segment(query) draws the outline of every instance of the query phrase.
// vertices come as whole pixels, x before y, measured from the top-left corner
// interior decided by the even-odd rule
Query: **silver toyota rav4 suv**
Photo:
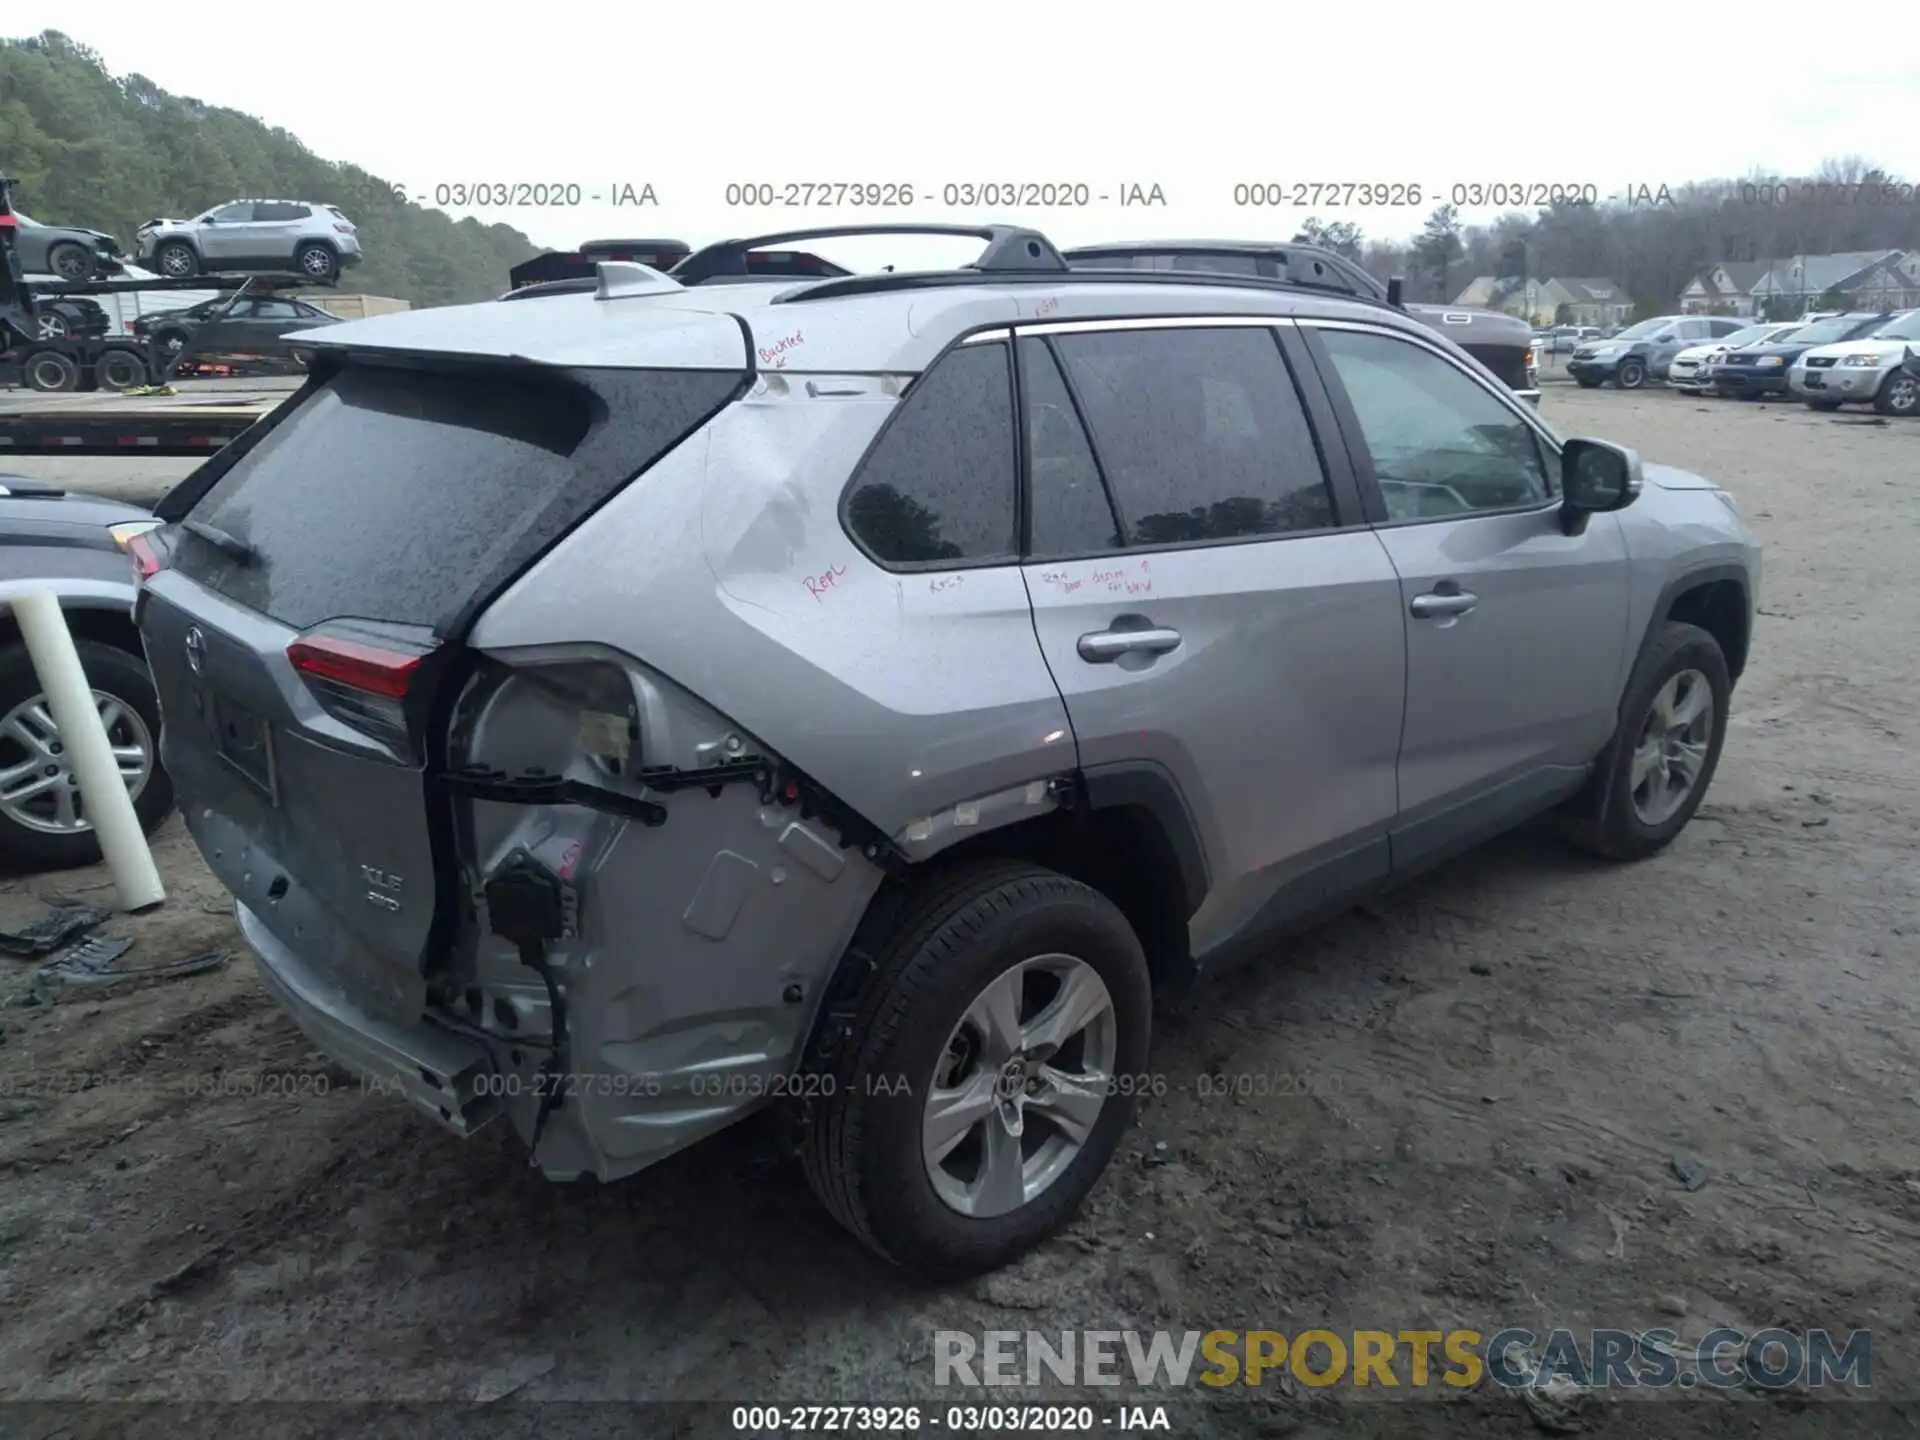
[[[1689,820],[1711,780],[1749,642],[1760,558],[1725,491],[1597,440],[1565,439],[1440,333],[1395,309],[1272,278],[1072,267],[1035,231],[937,227],[987,242],[966,269],[774,281],[745,274],[751,239],[695,251],[672,274],[607,262],[594,290],[388,316],[314,331],[307,388],[185,481],[138,548],[139,620],[164,710],[163,753],[196,843],[228,888],[263,981],[320,1047],[464,1136],[503,1116],[550,1178],[624,1177],[760,1108],[775,1106],[826,1207],[875,1252],[932,1276],[984,1271],[1028,1249],[1068,1218],[1115,1154],[1148,1074],[1153,994],[1269,948],[1273,938],[1549,809],[1581,845],[1623,861],[1659,852]]]

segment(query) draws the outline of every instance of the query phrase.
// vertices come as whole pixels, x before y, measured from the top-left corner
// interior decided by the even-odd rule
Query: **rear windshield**
[[[555,371],[526,366],[455,374],[351,364],[305,399],[194,504],[189,516],[252,551],[243,562],[192,532],[180,531],[176,563],[182,572],[234,600],[297,629],[348,617],[430,626],[445,634],[471,617],[471,610],[730,400],[742,382],[740,373],[705,370]]]

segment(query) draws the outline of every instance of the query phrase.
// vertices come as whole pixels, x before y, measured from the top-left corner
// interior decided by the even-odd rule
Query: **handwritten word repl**
[[[824,603],[824,597],[833,591],[839,579],[847,573],[845,565],[837,565],[819,574],[805,577],[802,582],[817,603]]]

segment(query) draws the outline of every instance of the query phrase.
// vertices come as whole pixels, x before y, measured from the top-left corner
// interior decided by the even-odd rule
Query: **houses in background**
[[[1560,323],[1587,326],[1608,327],[1626,324],[1634,307],[1623,288],[1606,278],[1557,278],[1545,280],[1513,280],[1481,275],[1468,284],[1452,301],[1456,306],[1498,310],[1540,325]]]
[[[1880,250],[1790,257],[1774,261],[1722,262],[1707,267],[1690,281],[1679,296],[1679,312],[1791,319],[1810,309],[1842,308],[1860,311],[1895,311],[1920,308],[1920,250]],[[1630,322],[1635,306],[1623,288],[1606,278],[1505,279],[1482,275],[1473,280],[1451,301],[1456,306],[1498,310],[1538,325],[1567,324],[1607,328]]]
[[[1707,268],[1687,285],[1679,298],[1682,313],[1790,318],[1835,297],[1849,310],[1872,311],[1920,308],[1920,251],[1883,250],[1789,257],[1775,262],[1722,262]]]

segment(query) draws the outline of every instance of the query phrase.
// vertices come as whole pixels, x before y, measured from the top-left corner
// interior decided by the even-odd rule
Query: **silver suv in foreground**
[[[317,282],[332,282],[343,269],[357,265],[363,259],[356,226],[335,206],[311,202],[251,199],[227,202],[191,219],[153,219],[136,231],[136,246],[141,262],[168,278],[184,278],[206,273],[261,271],[292,271]]]
[[[987,241],[970,268],[805,281],[747,276],[744,240],[698,250],[668,276],[607,262],[595,290],[352,321],[298,337],[316,353],[305,390],[183,482],[139,543],[139,621],[165,711],[163,753],[196,842],[227,887],[265,983],[318,1045],[464,1136],[503,1116],[550,1178],[624,1177],[764,1106],[780,1106],[813,1187],[844,1226],[884,1257],[935,1276],[999,1266],[1062,1224],[1108,1165],[1148,1084],[1153,993],[1271,950],[1274,938],[1549,809],[1582,846],[1620,860],[1655,854],[1688,822],[1712,778],[1750,638],[1760,557],[1724,490],[1596,440],[1565,439],[1443,335],[1392,307],[1266,278],[1072,267],[1034,231],[948,228]]]

